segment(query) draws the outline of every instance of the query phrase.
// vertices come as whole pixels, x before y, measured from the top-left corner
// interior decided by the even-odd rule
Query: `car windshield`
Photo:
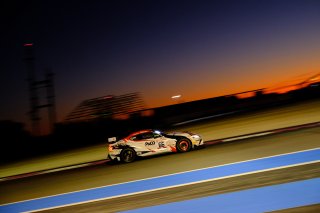
[[[154,130],[154,133],[157,134],[162,135],[164,133],[158,130]]]

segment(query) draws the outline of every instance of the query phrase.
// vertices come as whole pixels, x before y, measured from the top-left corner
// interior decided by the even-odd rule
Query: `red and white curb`
[[[283,128],[276,129],[267,131],[259,132],[231,137],[227,138],[208,141],[205,142],[205,145],[208,146],[220,143],[230,142],[245,139],[275,134],[286,132],[293,131],[301,129],[316,127],[320,126],[320,122],[314,122],[316,123],[311,123],[300,125]],[[5,181],[12,180],[29,177],[44,174],[67,170],[78,168],[85,167],[107,163],[110,160],[104,159],[100,160],[85,163],[67,166],[51,169],[38,171],[22,174],[11,176],[4,177],[0,178],[0,182]]]

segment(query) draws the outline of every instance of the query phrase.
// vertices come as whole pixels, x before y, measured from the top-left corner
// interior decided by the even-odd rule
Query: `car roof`
[[[130,138],[139,134],[151,132],[153,132],[153,130],[151,129],[147,129],[138,131],[132,133],[126,137],[124,138],[126,139],[130,139]]]

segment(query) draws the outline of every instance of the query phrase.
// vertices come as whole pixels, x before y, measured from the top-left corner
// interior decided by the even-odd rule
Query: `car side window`
[[[130,139],[136,141],[143,140],[143,139],[141,134],[134,136]]]
[[[137,137],[138,136],[134,136],[129,139],[134,141],[137,140],[138,140]]]
[[[149,132],[141,134],[143,139],[149,139],[153,138],[153,133]]]
[[[156,138],[162,137],[161,136],[161,135],[156,133],[153,133],[153,137]]]
[[[145,133],[139,134],[131,138],[131,140],[137,141],[140,140],[144,140],[154,138],[154,137],[153,133],[149,132]]]

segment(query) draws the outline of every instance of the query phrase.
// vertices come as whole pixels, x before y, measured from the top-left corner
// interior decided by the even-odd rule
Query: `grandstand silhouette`
[[[117,96],[109,95],[82,101],[79,105],[68,114],[64,122],[90,121],[88,120],[115,118],[123,116],[123,117],[127,117],[134,113],[145,109],[145,104],[139,93],[131,93]]]

